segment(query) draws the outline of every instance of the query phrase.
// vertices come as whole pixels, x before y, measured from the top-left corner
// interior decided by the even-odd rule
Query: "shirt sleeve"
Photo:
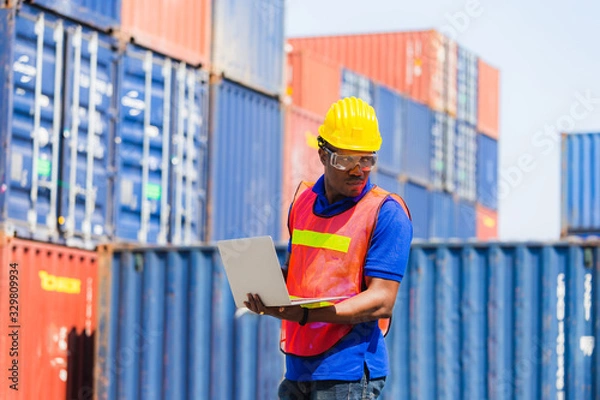
[[[366,262],[364,272],[366,276],[391,280],[401,282],[405,273],[408,261],[413,232],[412,223],[402,207],[397,201],[389,197],[381,207],[369,249],[367,253]]]

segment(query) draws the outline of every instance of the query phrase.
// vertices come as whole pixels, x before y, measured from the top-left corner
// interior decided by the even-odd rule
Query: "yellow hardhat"
[[[378,127],[378,123],[374,109],[363,100],[354,97],[350,97],[339,100],[331,106],[326,116],[323,124],[319,128],[319,135],[327,142],[336,148],[349,150],[364,151],[377,151],[381,148],[382,139]]]

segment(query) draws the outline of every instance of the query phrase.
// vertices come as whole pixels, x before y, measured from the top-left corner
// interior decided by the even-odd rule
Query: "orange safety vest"
[[[289,226],[292,243],[292,250],[289,262],[287,277],[287,285],[290,295],[309,298],[332,296],[353,296],[363,291],[364,285],[363,269],[380,207],[388,197],[392,197],[403,207],[410,219],[408,208],[402,198],[375,186],[352,208],[332,217],[323,217],[313,214],[313,208],[317,195],[311,190],[313,184],[302,182],[298,188],[289,217]],[[297,322],[282,320],[280,347],[284,353],[307,357],[321,354],[330,349],[353,328],[353,324],[340,324],[316,322],[300,326]],[[381,319],[378,324],[385,335],[389,329],[389,319]]]

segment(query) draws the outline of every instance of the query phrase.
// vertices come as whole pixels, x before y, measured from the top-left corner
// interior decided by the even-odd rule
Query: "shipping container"
[[[324,167],[319,158],[317,139],[319,126],[323,123],[323,117],[294,106],[285,107],[284,153],[282,158],[283,164],[283,182],[281,226],[282,239],[286,240],[289,236],[287,226],[287,219],[290,205],[293,199],[296,189],[301,181],[314,182],[324,173]]]
[[[340,98],[351,97],[360,98],[370,105],[376,107],[375,101],[376,99],[375,92],[376,84],[368,78],[346,68],[342,68],[341,77]]]
[[[396,90],[423,104],[427,105],[437,111],[448,112],[452,115],[456,115],[457,65],[457,44],[434,30],[415,32],[397,32],[377,34],[368,34],[298,38],[293,38],[289,40],[295,52],[307,50],[319,54],[356,72]]]
[[[431,130],[431,147],[432,153],[430,158],[431,162],[431,183],[432,187],[438,190],[446,189],[453,192],[454,187],[445,187],[445,182],[447,177],[453,175],[454,168],[448,168],[447,164],[449,156],[453,159],[454,153],[445,151],[449,144],[448,139],[453,139],[453,136],[447,137],[447,129],[449,129],[449,119],[446,114],[439,112],[434,112]]]
[[[410,181],[404,183],[402,196],[406,203],[410,211],[412,217],[413,231],[413,239],[429,239],[430,235],[431,208],[431,191],[426,187]]]
[[[211,85],[211,157],[209,214],[210,240],[217,240],[249,236],[270,235],[276,240],[280,238],[281,209],[284,196],[282,184],[283,124],[283,108],[277,100],[231,81],[223,79]]]
[[[341,67],[337,64],[327,61],[321,57],[306,51],[300,52],[292,52],[287,55],[286,83],[287,87],[286,91],[290,102],[294,105],[311,112],[315,113],[324,117],[332,104],[340,98],[341,76]]]
[[[477,239],[482,241],[495,240],[498,238],[498,212],[494,210],[485,207],[478,203],[476,205],[476,235]]]
[[[600,397],[600,373],[595,345],[600,337],[598,306],[599,296],[600,242],[553,242],[541,243],[416,243],[412,245],[408,267],[394,306],[391,330],[385,340],[390,360],[390,370],[382,395],[383,399],[487,398],[502,399],[536,399],[557,398],[594,399]],[[235,307],[219,257],[214,247],[147,248],[102,248],[99,257],[100,276],[96,392],[99,399],[172,397],[177,398],[244,399],[268,399],[276,397],[277,384],[283,378],[284,360],[279,348],[279,321],[269,317],[260,317]],[[285,257],[285,246],[278,246],[280,261]]]
[[[31,0],[30,2],[76,21],[80,21],[93,27],[110,33],[119,29],[121,21],[121,0]]]
[[[477,163],[478,161],[477,154],[478,149],[477,134],[474,126],[463,121],[457,121],[456,125],[456,129],[449,129],[447,137],[451,137],[454,133],[455,137],[448,146],[449,152],[454,152],[454,156],[449,156],[449,165],[453,158],[454,163],[454,174],[451,178],[454,182],[455,192],[458,197],[472,202],[476,200],[477,194]]]
[[[60,197],[58,217],[59,228],[67,244],[92,249],[98,241],[106,241],[112,234],[110,213],[112,189],[111,184],[111,165],[112,145],[115,135],[115,90],[118,56],[115,50],[116,42],[111,37],[78,25],[67,24],[65,28],[66,36],[64,51],[66,55],[64,64],[65,78],[63,132],[61,144],[62,151],[60,180],[64,183],[60,186]],[[56,69],[62,69],[62,60],[57,60]]]
[[[398,174],[391,174],[387,172],[378,169],[374,169],[370,174],[370,179],[371,183],[376,185],[382,188],[387,191],[403,196],[404,188],[404,184],[400,180]]]
[[[478,57],[473,53],[463,47],[458,46],[457,76],[457,119],[465,121],[476,127],[478,114],[477,108],[478,102]]]
[[[0,319],[2,330],[0,337],[0,361],[4,370],[4,381],[0,388],[0,399],[58,399],[89,398],[93,396],[94,345],[96,336],[98,283],[96,253],[67,247],[9,237],[0,234],[0,291],[4,300],[0,303]]]
[[[495,139],[499,139],[499,116],[500,92],[499,71],[480,59],[478,61],[478,81],[477,110],[478,114],[477,123],[477,130]]]
[[[487,208],[494,210],[498,210],[498,173],[499,169],[498,154],[498,142],[494,139],[482,134],[477,134],[477,201]]]
[[[230,0],[217,0],[213,2],[212,61],[212,72],[262,92],[273,95],[282,95],[284,87],[283,74],[285,53],[284,52],[284,0],[261,0],[245,2]]]
[[[600,236],[600,133],[588,133],[584,134],[562,134],[562,212],[561,235]]]
[[[277,387],[283,376],[283,355],[278,348],[280,324],[276,319],[259,317],[242,309],[236,309],[220,259],[214,247],[183,247],[130,249],[102,247],[99,253],[100,277],[99,326],[96,385],[98,399],[200,398],[229,400],[238,399],[268,399],[276,395]]]
[[[476,214],[475,203],[465,200],[455,199],[456,203],[456,238],[466,240],[476,238]]]
[[[433,191],[430,196],[431,205],[430,208],[430,216],[429,216],[431,227],[429,238],[438,240],[453,239],[457,238],[457,208],[456,210],[457,205],[453,196],[449,193],[438,191]]]
[[[423,185],[427,185],[431,182],[432,127],[434,118],[433,113],[429,108],[423,105],[406,99],[406,111],[405,115],[406,127],[401,150],[403,162],[401,172],[409,178]]]
[[[375,89],[375,109],[378,121],[379,128],[382,138],[382,145],[378,153],[377,169],[381,171],[386,171],[393,174],[400,174],[402,171],[402,159],[406,148],[403,144],[406,127],[406,114],[407,100],[397,92],[389,88],[382,85],[377,85]]]
[[[122,22],[121,33],[135,43],[171,57],[185,62],[193,66],[200,66],[207,70],[210,64],[211,24],[211,0],[188,0],[175,2],[166,0],[154,0],[150,6],[145,0],[122,0]]]
[[[123,57],[120,70],[119,105],[119,133],[115,141],[115,163],[116,167],[114,224],[115,236],[118,240],[135,242],[164,244],[168,241],[178,244],[183,244],[203,240],[206,208],[207,164],[207,105],[208,77],[206,72],[169,59],[138,46],[128,45]]]

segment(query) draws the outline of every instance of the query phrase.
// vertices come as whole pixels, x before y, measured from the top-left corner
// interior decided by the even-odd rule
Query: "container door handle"
[[[195,71],[189,71],[187,79],[188,89],[188,121],[186,153],[186,186],[185,219],[184,244],[189,244],[192,240],[192,224],[193,208],[192,204],[193,196],[192,197],[193,182],[196,178],[196,172],[194,169],[194,160],[196,156],[196,150],[194,146],[196,117],[195,96],[195,91],[196,75]]]
[[[162,72],[164,79],[163,117],[162,148],[163,153],[162,158],[162,164],[161,185],[162,189],[161,202],[160,229],[158,240],[158,244],[166,244],[169,227],[170,208],[168,194],[169,196],[169,178],[170,156],[170,144],[171,134],[170,129],[171,97],[172,75],[172,64],[171,59],[167,58],[164,63]]]
[[[143,139],[142,175],[141,202],[141,220],[140,229],[138,233],[138,240],[142,243],[146,243],[147,241],[149,218],[150,220],[150,205],[147,196],[147,187],[149,183],[149,157],[150,153],[149,149],[150,143],[149,143],[152,91],[152,70],[153,56],[151,51],[147,51],[144,59],[143,68],[145,73],[144,116]]]
[[[186,88],[185,84],[186,64],[182,62],[179,65],[177,73],[178,89],[177,110],[178,114],[177,133],[177,159],[178,163],[175,169],[175,197],[174,204],[175,210],[173,244],[181,244],[182,238],[182,192],[183,157],[184,135],[185,99],[185,92]]]

